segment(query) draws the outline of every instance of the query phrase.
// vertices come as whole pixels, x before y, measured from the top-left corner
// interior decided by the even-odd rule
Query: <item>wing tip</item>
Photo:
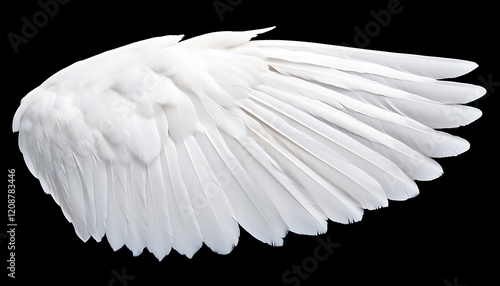
[[[479,65],[475,62],[466,60],[454,59],[449,59],[452,60],[452,63],[455,63],[455,67],[452,72],[445,77],[446,78],[454,78],[467,74],[476,69]]]
[[[479,65],[472,61],[453,58],[419,55],[413,54],[409,56],[420,61],[426,60],[429,61],[427,66],[421,71],[411,69],[406,71],[414,74],[439,80],[456,78],[467,74],[476,69]]]
[[[270,27],[259,29],[246,31],[246,33],[250,34],[252,39],[253,38],[256,37],[256,36],[270,31],[276,28],[276,26],[272,26]]]
[[[480,109],[472,107],[469,107],[469,116],[468,121],[465,125],[469,124],[473,122],[474,122],[482,117],[483,113]]]

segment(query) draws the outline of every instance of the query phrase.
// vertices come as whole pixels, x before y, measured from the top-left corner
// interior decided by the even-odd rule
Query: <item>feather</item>
[[[328,150],[318,142],[309,138],[302,133],[292,128],[279,118],[274,116],[274,113],[268,111],[249,101],[243,105],[243,110],[247,112],[261,122],[269,127],[268,133],[275,132],[288,141],[288,148],[291,149],[295,156],[303,160],[317,172],[327,176],[339,187],[344,190],[349,190],[351,196],[359,202],[361,207],[371,209],[386,205],[387,203],[385,195],[380,185],[371,177],[336,153],[332,150]],[[268,152],[272,155],[283,147],[277,145],[273,145],[274,152]],[[258,134],[260,133],[251,130]]]
[[[377,145],[381,145],[392,151],[399,160],[390,159],[411,176],[414,180],[430,180],[435,178],[442,174],[442,168],[434,161],[411,148],[402,142],[388,135],[373,128],[367,128],[366,124],[350,116],[343,111],[347,110],[341,104],[335,103],[322,93],[330,91],[323,89],[319,86],[310,85],[306,82],[293,78],[288,80],[285,84],[275,81],[274,84],[278,83],[277,87],[288,89],[290,93],[274,93],[273,95],[283,101],[291,103],[294,106],[306,112],[314,114],[320,118],[342,129],[349,134],[363,138]],[[302,83],[314,90],[307,90],[306,94],[311,96],[315,90],[317,96],[329,102],[327,103],[306,96],[300,96],[304,94],[294,90],[297,86],[300,90]],[[399,161],[415,166],[411,170],[404,165]],[[336,104],[341,110],[332,107],[329,103]]]
[[[482,115],[478,109],[466,106],[445,104],[431,100],[426,97],[420,96],[388,86],[366,79],[361,76],[350,74],[340,71],[314,66],[302,66],[294,64],[284,63],[273,63],[271,66],[283,74],[296,76],[308,81],[316,81],[325,84],[327,88],[369,104],[413,119],[423,124],[432,128],[445,128],[456,127],[466,125],[476,120]]]
[[[324,122],[309,114],[298,109],[287,103],[266,95],[272,95],[279,91],[264,87],[258,87],[263,92],[256,92],[252,94],[252,99],[272,109],[275,115],[286,121],[286,124],[291,126],[305,133],[310,137],[324,144],[324,145],[337,152],[343,157],[354,163],[358,166],[364,166],[363,170],[378,181],[381,184],[389,199],[406,199],[414,196],[418,193],[418,189],[414,181],[398,168],[394,163],[337,129],[333,128]]]
[[[192,257],[197,250],[202,246],[203,239],[200,227],[194,216],[194,209],[185,183],[181,171],[180,162],[178,157],[177,148],[173,140],[169,137],[161,157],[163,168],[165,174],[164,176],[171,185],[166,184],[168,207],[172,223],[172,230],[174,235],[173,240],[173,246],[179,253],[184,254],[188,257]]]
[[[228,136],[222,136],[231,151],[246,170],[251,170],[251,175],[254,181],[259,187],[265,191],[269,198],[276,207],[280,215],[286,224],[289,230],[301,234],[308,234],[312,235],[325,232],[326,228],[325,215],[319,210],[317,206],[304,192],[300,185],[291,180],[276,162],[250,137],[244,137],[237,140]]]
[[[128,233],[128,225],[129,209],[127,191],[127,168],[122,162],[110,162],[106,164],[106,171],[108,180],[107,191],[108,189],[106,228],[106,236],[111,246],[115,251],[121,248],[125,244]]]
[[[158,157],[146,166],[146,198],[147,220],[147,239],[146,244],[149,250],[160,260],[170,252],[173,239],[172,228],[168,210],[167,198],[164,185],[160,159]]]
[[[194,216],[198,222],[205,243],[215,252],[223,254],[229,253],[236,244],[239,234],[239,230],[234,219],[234,214],[222,189],[214,173],[210,168],[206,159],[200,149],[196,140],[192,137],[187,137],[185,141],[180,143],[177,149],[180,159],[184,163],[181,167],[182,175],[192,203]]]
[[[326,232],[328,219],[342,223],[361,221],[364,210],[386,207],[389,200],[404,200],[418,195],[416,180],[431,180],[441,175],[444,170],[433,158],[459,155],[470,147],[468,141],[436,129],[460,127],[476,120],[482,115],[478,109],[463,105],[484,95],[485,88],[440,79],[461,76],[478,66],[474,63],[462,60],[365,50],[312,43],[272,40],[250,41],[254,37],[273,28],[252,31],[212,33],[181,41],[182,36],[168,36],[149,39],[111,50],[73,64],[55,74],[25,96],[13,119],[13,130],[19,132],[19,146],[29,170],[39,180],[44,191],[52,196],[81,239],[85,241],[91,236],[99,242],[105,234],[114,251],[126,245],[134,255],[140,255],[145,247],[161,261],[173,249],[190,258],[205,244],[216,253],[227,254],[238,244],[240,226],[260,241],[277,246],[282,245],[287,232],[314,235]]]
[[[477,68],[478,64],[468,61],[455,59],[389,52],[371,50],[340,46],[322,44],[305,42],[276,40],[256,40],[248,43],[246,47],[273,48],[284,48],[288,50],[305,51],[309,51],[319,55],[323,55],[345,59],[361,60],[368,63],[373,63],[393,69],[403,71],[404,73],[417,75],[419,76],[437,79],[454,78],[467,73]]]
[[[86,202],[90,199],[85,197],[85,187],[82,178],[80,177],[79,168],[82,169],[77,165],[81,165],[77,161],[77,160],[74,156],[67,158],[66,171],[65,169],[68,192],[69,195],[68,200],[71,204],[70,206],[72,215],[72,219],[74,223],[76,232],[79,237],[84,241],[88,240],[90,236],[88,232],[92,228],[86,224],[90,223],[87,220],[91,213],[91,209],[86,209]]]
[[[107,212],[107,199],[108,201],[107,193],[108,177],[106,171],[106,165],[102,161],[92,158],[91,162],[92,170],[91,175],[92,173],[94,195],[95,215],[95,226],[94,231],[92,235],[96,241],[100,241],[106,232]]]
[[[256,238],[269,244],[276,245],[283,245],[283,237],[286,235],[286,226],[277,209],[270,201],[268,195],[260,188],[256,184],[249,173],[241,164],[232,152],[230,151],[220,133],[214,132],[209,134],[198,134],[196,138],[207,157],[207,159],[213,170],[220,170],[217,175],[237,219],[241,226]]]
[[[146,181],[147,177],[146,170],[139,161],[135,159],[128,165],[128,178],[130,179],[128,182],[128,196],[130,199],[130,214],[128,222],[129,235],[128,235],[126,243],[127,247],[131,250],[134,255],[139,255],[147,244],[147,238],[146,236],[148,228],[147,219],[147,213],[143,210],[147,210],[147,202]]]

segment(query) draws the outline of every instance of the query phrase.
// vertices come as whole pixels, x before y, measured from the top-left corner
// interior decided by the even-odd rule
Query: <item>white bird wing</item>
[[[480,118],[481,111],[462,104],[476,99],[486,93],[481,87],[437,79],[457,77],[474,69],[476,64],[460,60],[372,51],[303,42],[281,41],[249,41],[253,37],[270,29],[252,31],[211,33],[180,42],[182,36],[168,36],[146,40],[103,53],[63,69],[26,96],[14,117],[13,130],[19,132],[19,145],[29,169],[40,181],[45,192],[51,194],[82,240],[93,237],[99,242],[105,234],[114,250],[126,245],[137,256],[146,247],[160,260],[173,249],[191,258],[203,243],[218,253],[229,253],[238,241],[240,225],[257,239],[273,245],[281,245],[288,231],[311,235],[326,232],[327,219],[343,223],[360,221],[364,209],[374,209],[387,206],[388,200],[404,200],[418,194],[414,180],[431,180],[442,174],[442,168],[431,157],[455,156],[470,147],[466,140],[433,129],[462,126]]]

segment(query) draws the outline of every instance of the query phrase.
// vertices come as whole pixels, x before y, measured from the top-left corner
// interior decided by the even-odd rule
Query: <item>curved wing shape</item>
[[[146,40],[103,53],[65,68],[50,78],[24,98],[14,118],[13,129],[19,132],[19,145],[29,169],[40,181],[45,192],[51,194],[82,240],[93,237],[99,242],[105,234],[114,250],[126,245],[137,256],[146,247],[160,260],[173,249],[191,258],[203,243],[218,253],[229,253],[238,241],[240,225],[257,239],[273,245],[281,245],[287,231],[312,235],[326,232],[327,219],[342,223],[361,221],[363,209],[374,209],[387,206],[388,200],[404,200],[418,194],[414,180],[431,180],[441,175],[442,168],[431,157],[456,156],[470,148],[466,140],[433,129],[463,126],[481,117],[480,111],[464,104],[485,94],[484,88],[467,84],[437,80],[461,75],[475,68],[475,64],[467,61],[363,50],[311,43],[286,41],[249,41],[253,37],[270,29],[253,31],[212,33],[180,42],[182,36],[169,36]]]

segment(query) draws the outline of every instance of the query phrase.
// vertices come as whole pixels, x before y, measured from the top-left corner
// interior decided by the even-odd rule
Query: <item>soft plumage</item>
[[[240,225],[258,240],[274,245],[282,245],[286,232],[314,235],[326,232],[328,218],[334,222],[347,223],[361,220],[364,210],[388,206],[388,200],[404,200],[419,194],[415,180],[432,180],[443,174],[440,165],[431,158],[457,155],[469,149],[468,141],[435,129],[452,128],[468,124],[481,117],[481,111],[465,105],[486,93],[483,88],[468,84],[439,80],[461,76],[478,66],[469,61],[373,51],[304,42],[270,40],[250,41],[253,37],[270,29],[241,32],[217,32],[182,41],[182,36],[166,36],[142,41],[112,50],[73,64],[52,76],[24,98],[14,118],[13,130],[19,132],[19,145],[29,169],[40,181],[44,191],[53,197],[82,240],[92,237],[98,241],[105,235],[115,251],[125,245],[137,256],[147,247],[160,260],[173,249],[191,258],[203,243],[221,255],[229,253],[238,241]]]

